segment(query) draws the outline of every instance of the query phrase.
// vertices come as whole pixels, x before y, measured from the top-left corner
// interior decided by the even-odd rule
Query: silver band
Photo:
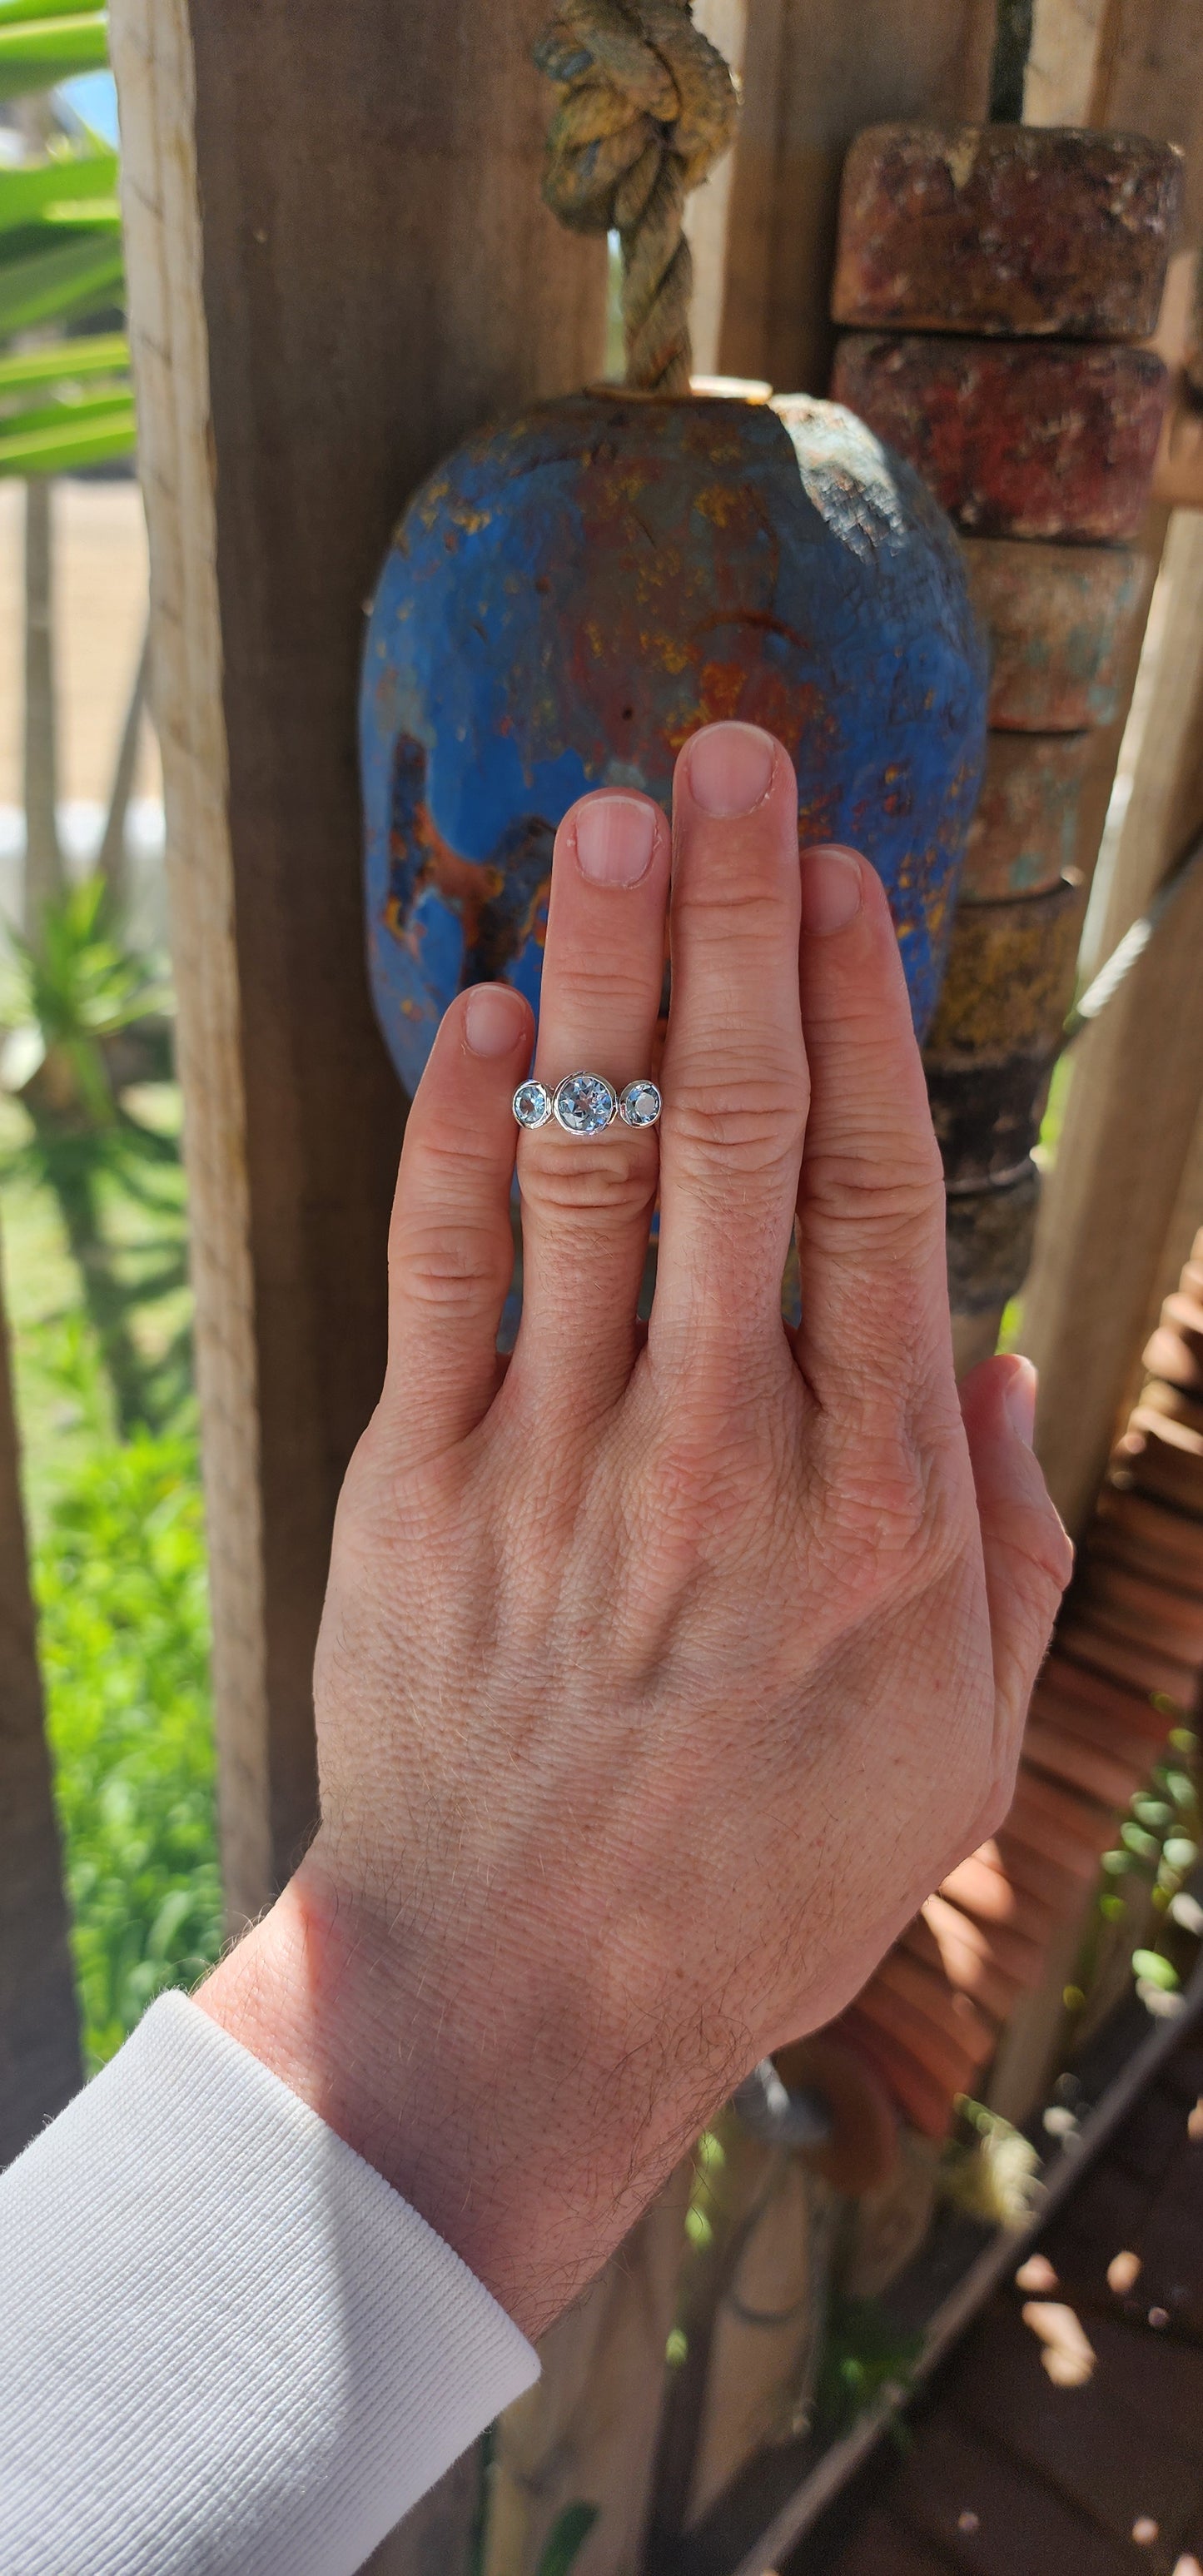
[[[658,1121],[663,1103],[657,1085],[645,1077],[629,1083],[619,1092],[606,1078],[582,1070],[565,1077],[553,1092],[533,1077],[520,1084],[513,1097],[513,1114],[520,1128],[531,1130],[544,1126],[553,1118],[565,1132],[578,1138],[602,1133],[617,1120],[634,1129],[648,1128]]]

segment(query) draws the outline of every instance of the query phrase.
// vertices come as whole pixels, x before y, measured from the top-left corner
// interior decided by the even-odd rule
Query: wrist
[[[619,2029],[559,1949],[554,1984],[540,1944],[528,1959],[511,1929],[465,1945],[447,1925],[404,1932],[329,1875],[319,1842],[270,1912],[225,1959],[195,1996],[196,2003],[253,2053],[420,2212],[531,2335],[541,2330],[605,2259],[687,2144],[697,2121],[695,2107],[667,2102],[633,2071],[647,2051],[631,2050],[629,2024]],[[632,2162],[631,2135],[641,2138],[640,2160]]]

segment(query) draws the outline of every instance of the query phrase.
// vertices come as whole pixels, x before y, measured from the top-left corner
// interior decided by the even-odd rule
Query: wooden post
[[[9,2161],[69,2099],[81,2082],[78,2024],[58,1835],[53,1806],[18,1475],[18,1446],[11,1391],[7,1332],[0,1309],[0,2166]]]
[[[744,68],[744,109],[730,184],[730,214],[718,364],[729,375],[769,378],[777,389],[825,393],[833,338],[829,297],[839,183],[844,153],[855,131],[878,120],[916,117],[981,119],[986,113],[995,21],[994,0],[911,0],[903,33],[897,11],[880,0],[759,0],[749,13]]]
[[[725,289],[731,191],[735,165],[734,151],[721,158],[702,185],[687,200],[685,226],[694,260],[694,286],[691,316],[694,373],[711,376],[719,370]],[[750,9],[748,0],[692,0],[694,24],[722,54],[738,81],[743,77]]]
[[[1042,1214],[1024,1312],[1024,1340],[1042,1375],[1037,1443],[1056,1502],[1074,1533],[1091,1507],[1132,1370],[1165,1280],[1161,1266],[1203,1097],[1203,878],[1196,877],[1100,1021],[1080,1039],[1063,1131]],[[1117,858],[1102,940],[1104,957],[1143,909],[1190,836],[1203,825],[1203,520],[1194,514],[1175,519],[1163,561],[1155,685]]]
[[[131,322],[151,551],[156,709],[163,747],[213,1595],[222,1842],[231,1917],[253,1916],[294,1864],[315,1816],[310,1669],[338,1486],[380,1386],[384,1347],[385,1239],[404,1105],[371,1017],[364,968],[354,710],[364,612],[391,527],[408,492],[444,449],[484,420],[600,372],[604,327],[605,247],[563,234],[539,198],[547,94],[529,60],[545,1],[369,0],[349,14],[322,0],[219,1],[193,14],[182,0],[114,0],[111,34],[122,109]]]

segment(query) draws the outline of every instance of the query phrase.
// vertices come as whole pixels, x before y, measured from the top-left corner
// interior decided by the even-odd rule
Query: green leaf
[[[0,30],[10,27],[31,25],[53,19],[86,17],[91,18],[98,14],[95,10],[82,7],[81,0],[0,0]]]
[[[113,193],[80,201],[55,203],[46,208],[40,220],[42,229],[53,232],[58,239],[68,230],[80,231],[85,226],[120,234],[122,222],[119,200]]]
[[[1163,1831],[1173,1822],[1173,1810],[1166,1802],[1145,1794],[1137,1794],[1132,1801],[1132,1812],[1142,1825],[1154,1833]]]
[[[1145,1949],[1139,1949],[1133,1953],[1132,1965],[1134,1974],[1143,1982],[1165,1992],[1174,1992],[1179,1986],[1179,1977],[1171,1962],[1159,1953]]]
[[[28,223],[58,205],[75,205],[78,200],[113,200],[116,194],[118,163],[116,154],[88,152],[51,158],[27,168],[0,168],[0,233]]]
[[[97,416],[73,417],[74,407],[64,405],[62,427],[48,427],[6,437],[0,423],[0,477],[72,473],[83,467],[119,460],[133,453],[136,441],[136,417],[131,399]]]
[[[1127,1819],[1121,1827],[1121,1841],[1129,1851],[1145,1859],[1159,1858],[1160,1846],[1155,1836],[1133,1821]]]
[[[133,400],[129,384],[105,388],[91,393],[54,398],[31,407],[0,416],[0,438],[24,437],[42,429],[53,429],[83,420],[96,423],[116,413],[128,413]]]
[[[109,58],[105,14],[76,12],[15,19],[6,12],[0,17],[0,101],[8,101],[55,85],[91,70],[107,68]]]
[[[598,2519],[598,2507],[584,2502],[576,2502],[565,2508],[556,2521],[540,2560],[538,2576],[567,2576],[584,2542]]]
[[[60,341],[51,345],[0,355],[0,401],[10,394],[44,385],[73,383],[94,376],[127,374],[130,362],[129,344],[125,333],[104,333]]]
[[[73,239],[48,241],[47,247],[0,268],[0,338],[46,323],[77,318],[105,304],[122,301],[124,272],[120,240],[103,230]]]
[[[169,1957],[181,1926],[193,1911],[195,1900],[191,1885],[174,1887],[168,1892],[158,1910],[146,1939],[146,1955],[148,1960],[161,1964]]]

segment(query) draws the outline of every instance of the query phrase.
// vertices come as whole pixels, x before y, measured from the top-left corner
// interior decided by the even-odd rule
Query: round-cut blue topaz
[[[566,1078],[557,1089],[553,1105],[556,1119],[567,1132],[576,1135],[590,1135],[602,1131],[613,1121],[617,1110],[617,1096],[612,1086],[602,1077],[581,1071]]]
[[[658,1086],[647,1078],[626,1085],[621,1095],[619,1106],[621,1118],[631,1127],[640,1128],[652,1125],[659,1119],[662,1103]]]
[[[552,1096],[541,1082],[531,1077],[519,1086],[513,1097],[513,1114],[519,1125],[525,1129],[539,1128],[548,1121],[552,1113]]]

